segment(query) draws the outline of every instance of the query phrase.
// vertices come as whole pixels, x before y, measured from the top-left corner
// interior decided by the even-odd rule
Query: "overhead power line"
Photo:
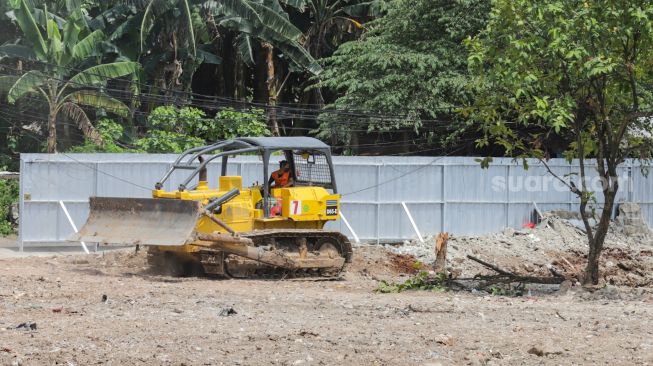
[[[429,143],[429,137],[422,137],[407,141],[390,141],[373,143],[353,144],[332,144],[331,148],[349,148],[372,147],[378,146],[385,149],[402,147],[417,146],[427,144]],[[34,121],[43,122],[43,123],[47,122],[47,113],[40,114],[40,115],[34,112],[20,112],[5,110],[0,110],[0,116],[3,116],[14,119],[24,118],[26,117]],[[123,146],[132,146],[129,142],[118,140],[114,141]],[[78,128],[77,124],[58,121],[58,125],[64,124]],[[474,141],[476,139],[469,139],[465,140],[460,140],[457,142],[461,143]],[[173,141],[186,141],[185,138],[176,139],[174,138],[169,138]],[[441,147],[439,148],[432,148],[424,151],[445,149]],[[72,132],[79,136],[84,137],[82,133]],[[397,154],[401,155],[409,154],[412,152],[405,152]],[[413,152],[414,153],[424,152],[421,149]],[[29,96],[27,100],[32,100]]]
[[[424,124],[448,124],[453,122],[439,119],[410,117],[406,115],[395,115],[377,112],[352,109],[314,108],[307,108],[300,105],[282,104],[273,105],[240,100],[232,98],[207,95],[197,93],[159,88],[129,79],[121,78],[110,78],[116,80],[137,85],[142,89],[157,89],[171,94],[172,96],[142,92],[137,95],[150,101],[156,101],[167,104],[180,104],[196,106],[200,108],[215,109],[227,107],[242,109],[244,105],[249,109],[255,108],[270,111],[276,111],[279,119],[318,119],[320,114],[327,114],[339,117],[344,117],[360,119],[372,119],[375,124],[383,123],[412,122]],[[441,111],[451,111],[462,106],[441,107]],[[102,88],[106,90],[125,94],[126,90],[120,89]],[[85,70],[68,67],[64,67],[72,71],[80,72]],[[57,66],[47,62],[37,61],[39,63],[52,66]],[[25,72],[8,66],[3,67],[20,72]],[[49,76],[61,82],[68,82],[69,80],[60,79]],[[88,73],[91,75],[103,77],[103,75]],[[81,87],[88,87],[87,85],[77,84]],[[339,121],[329,121],[334,124]]]

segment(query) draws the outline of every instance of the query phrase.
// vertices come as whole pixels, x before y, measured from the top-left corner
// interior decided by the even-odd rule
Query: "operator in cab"
[[[278,188],[291,187],[294,185],[294,181],[291,175],[290,166],[289,162],[285,160],[280,161],[280,166],[279,170],[272,172],[272,173],[268,182],[271,188]]]

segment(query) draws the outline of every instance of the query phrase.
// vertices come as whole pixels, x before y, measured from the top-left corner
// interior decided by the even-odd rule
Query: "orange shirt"
[[[275,187],[282,187],[288,184],[290,177],[290,171],[284,172],[274,171],[271,176],[274,179]]]

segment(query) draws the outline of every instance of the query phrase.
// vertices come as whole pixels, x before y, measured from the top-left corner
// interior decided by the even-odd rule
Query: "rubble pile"
[[[487,269],[468,259],[466,255],[473,255],[511,272],[526,275],[547,276],[554,272],[561,274],[573,280],[578,279],[585,265],[588,246],[583,223],[578,214],[565,211],[544,212],[541,222],[531,229],[526,228],[519,230],[507,228],[501,232],[478,236],[452,236],[448,242],[447,259],[451,273],[459,277],[472,277],[478,274],[488,274]],[[605,283],[635,286],[653,286],[653,237],[642,216],[638,204],[620,204],[618,219],[613,222],[607,234],[601,262]],[[435,260],[435,238],[429,237],[422,242],[418,240],[407,241],[399,246],[387,246],[395,253],[414,256],[419,261],[430,266]]]
[[[639,205],[632,203],[624,203],[619,206],[619,213],[615,221],[616,227],[622,231],[627,236],[648,236],[652,234],[651,230],[646,223],[643,216]]]

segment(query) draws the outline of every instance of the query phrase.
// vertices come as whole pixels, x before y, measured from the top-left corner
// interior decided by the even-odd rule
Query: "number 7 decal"
[[[300,200],[294,200],[292,201],[291,202],[291,208],[290,206],[291,214],[294,215],[301,215],[302,211],[302,207],[301,202]]]

